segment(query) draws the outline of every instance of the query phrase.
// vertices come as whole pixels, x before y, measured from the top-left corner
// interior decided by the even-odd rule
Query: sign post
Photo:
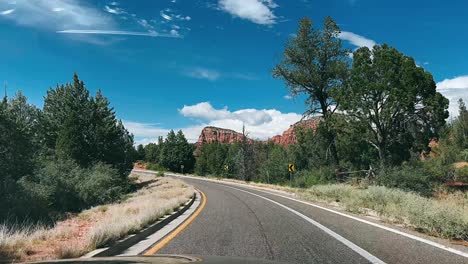
[[[183,175],[184,173],[184,165],[181,165],[181,171]]]
[[[295,173],[295,165],[290,163],[288,165],[288,169],[290,176],[290,185],[292,188],[292,175],[294,171]]]

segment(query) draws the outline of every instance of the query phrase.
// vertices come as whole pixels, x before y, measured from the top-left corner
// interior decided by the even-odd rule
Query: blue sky
[[[101,88],[136,139],[137,143],[148,143],[167,133],[168,129],[183,129],[190,141],[195,141],[202,127],[206,125],[214,125],[239,130],[245,124],[252,137],[264,139],[280,133],[299,119],[305,110],[302,98],[289,98],[284,83],[271,77],[271,70],[280,59],[285,42],[296,31],[298,20],[307,15],[318,27],[328,14],[335,19],[343,31],[341,36],[346,46],[352,49],[362,46],[387,43],[415,58],[418,64],[431,72],[438,83],[438,89],[451,100],[451,113],[456,114],[456,100],[461,97],[468,99],[468,20],[466,16],[468,1],[439,1],[433,0],[417,1],[333,0],[149,0],[116,1],[40,0],[0,0],[0,81],[7,81],[10,94],[19,89],[35,104],[41,107],[46,90],[55,84],[70,82],[73,72],[77,72],[92,92]]]

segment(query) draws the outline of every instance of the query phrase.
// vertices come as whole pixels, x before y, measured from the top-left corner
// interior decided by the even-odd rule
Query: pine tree
[[[85,166],[91,165],[93,154],[91,136],[88,134],[93,133],[90,123],[92,111],[93,111],[88,91],[84,85],[83,81],[80,80],[75,72],[73,79],[73,84],[69,84],[58,86],[54,89],[49,89],[44,104],[44,120],[46,124],[44,126],[44,134],[46,145],[49,149],[61,148],[54,152],[59,153],[63,157],[68,157],[81,160],[76,160],[80,165]]]
[[[349,50],[342,48],[342,43],[339,37],[340,29],[336,23],[331,17],[327,17],[324,22],[324,26],[322,30],[317,30],[312,27],[312,22],[307,18],[303,18],[300,22],[297,36],[293,37],[288,43],[284,51],[283,61],[273,69],[273,76],[284,80],[292,95],[296,96],[304,93],[307,97],[306,101],[307,109],[305,116],[317,114],[320,114],[323,119],[324,132],[328,142],[327,147],[330,153],[330,163],[336,165],[339,163],[338,156],[338,152],[336,148],[336,132],[332,127],[333,116],[337,107],[337,103],[334,96],[335,91],[341,89],[348,76],[348,56]]]
[[[184,166],[184,172],[189,172],[193,170],[195,161],[193,154],[194,149],[192,145],[188,143],[182,131],[178,131],[177,136],[172,129],[168,134],[161,149],[160,157],[161,165],[169,170],[177,172],[181,172],[181,166]]]

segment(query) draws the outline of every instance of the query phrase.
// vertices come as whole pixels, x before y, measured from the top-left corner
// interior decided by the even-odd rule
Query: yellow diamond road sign
[[[295,170],[295,165],[293,164],[288,164],[288,168],[289,172],[294,172]]]

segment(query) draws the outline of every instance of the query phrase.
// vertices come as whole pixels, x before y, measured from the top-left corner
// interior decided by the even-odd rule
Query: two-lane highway
[[[468,263],[466,256],[460,255],[414,239],[331,212],[283,197],[250,188],[206,181],[192,178],[184,178],[184,180],[193,185],[206,195],[206,205],[197,217],[181,232],[155,253],[160,254],[186,254],[208,256],[227,256],[250,257],[280,261],[290,263]]]

